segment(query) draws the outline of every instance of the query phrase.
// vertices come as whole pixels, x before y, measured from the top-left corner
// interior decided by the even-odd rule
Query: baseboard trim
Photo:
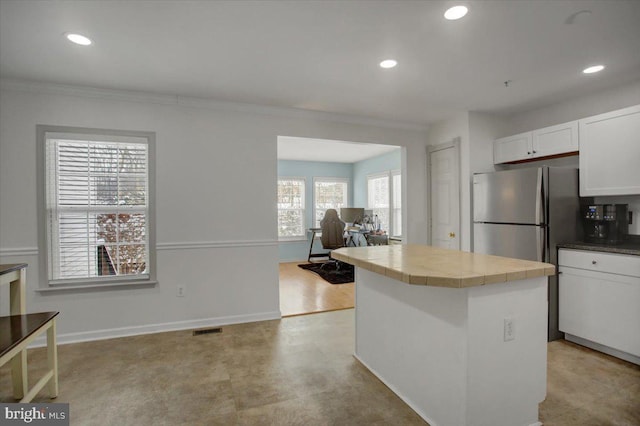
[[[93,331],[61,334],[57,335],[57,345],[86,342],[141,335],[201,328],[210,327],[217,327],[227,325],[253,322],[280,319],[282,318],[281,311],[275,311],[252,314],[228,316],[194,320],[189,320],[155,324],[107,329]],[[32,348],[46,346],[46,339],[44,336],[35,340],[33,344],[28,347]]]
[[[386,381],[376,370],[372,368],[355,353],[353,353],[354,358],[364,366],[386,386],[412,409],[431,426],[439,426],[423,412],[415,406],[415,405],[410,399],[406,398],[403,394],[399,392],[397,388]]]
[[[637,365],[640,365],[640,357],[591,341],[571,334],[565,333],[565,340],[569,341],[612,356]]]

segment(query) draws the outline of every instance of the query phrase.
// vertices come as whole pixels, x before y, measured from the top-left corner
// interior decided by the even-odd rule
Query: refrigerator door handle
[[[545,226],[541,226],[536,234],[536,239],[538,262],[545,262],[546,256],[546,241],[547,229]]]
[[[536,203],[535,210],[536,208],[535,216],[535,220],[538,225],[542,223],[541,213],[543,208],[542,203],[543,197],[542,182],[542,178],[543,174],[542,173],[543,169],[538,167],[537,176],[536,193],[535,195],[536,199]]]

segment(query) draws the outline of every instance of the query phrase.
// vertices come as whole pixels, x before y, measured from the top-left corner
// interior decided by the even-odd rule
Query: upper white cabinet
[[[633,195],[640,194],[640,105],[631,107],[579,120],[580,142],[580,196],[619,195]]]
[[[529,132],[494,140],[494,164],[497,164],[520,160],[531,157],[532,151],[532,139],[531,132]]]
[[[534,159],[573,152],[577,152],[579,148],[578,133],[578,121],[573,121],[528,132],[495,140],[494,143],[494,164],[498,164],[519,161]]]
[[[539,157],[561,154],[571,152],[575,152],[579,150],[578,133],[578,121],[572,121],[572,122],[560,124],[532,131],[532,153],[534,158]]]

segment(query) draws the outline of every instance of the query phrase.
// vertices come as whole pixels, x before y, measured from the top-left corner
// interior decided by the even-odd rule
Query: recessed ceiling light
[[[396,66],[397,65],[397,61],[392,59],[388,59],[381,62],[379,63],[380,67],[385,68],[392,68]]]
[[[467,14],[468,10],[468,8],[464,6],[460,5],[456,6],[454,6],[450,8],[444,13],[444,17],[448,20],[455,20],[459,19],[463,17]]]
[[[80,34],[72,33],[66,33],[65,36],[68,40],[76,44],[87,46],[92,44],[92,40],[87,37]]]
[[[594,65],[596,66],[591,66],[583,70],[583,73],[588,74],[596,73],[604,69],[606,67],[602,65]]]

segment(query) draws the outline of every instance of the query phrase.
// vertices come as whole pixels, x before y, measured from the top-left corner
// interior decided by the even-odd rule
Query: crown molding
[[[209,109],[240,112],[293,118],[312,119],[344,123],[423,132],[427,129],[427,125],[352,115],[284,107],[280,107],[218,100],[210,98],[202,98],[164,94],[156,94],[148,92],[98,88],[19,79],[0,78],[0,90],[50,94],[104,99],[120,101],[170,105],[181,107]]]

